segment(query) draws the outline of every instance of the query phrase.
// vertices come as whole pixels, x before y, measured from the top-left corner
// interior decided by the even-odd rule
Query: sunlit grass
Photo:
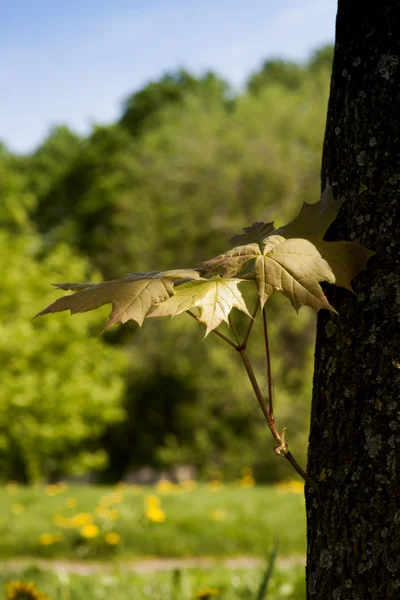
[[[51,600],[189,600],[193,598],[211,598],[218,600],[257,600],[257,594],[263,575],[263,569],[237,569],[215,568],[208,570],[189,569],[147,574],[123,573],[116,571],[93,575],[71,575],[63,572],[55,573],[33,569],[18,573],[2,572],[0,576],[0,589],[10,582],[18,580],[31,583]],[[266,600],[305,600],[304,567],[295,567],[284,571],[275,570],[271,579]],[[213,590],[213,596],[204,593]]]
[[[151,487],[123,486],[109,487],[54,485],[45,487],[27,488],[10,484],[0,489],[0,556],[5,557],[31,556],[45,558],[96,559],[127,558],[150,556],[169,557],[192,556],[221,556],[248,555],[265,557],[276,538],[285,556],[305,553],[305,526],[304,503],[301,483],[293,481],[272,486],[257,486],[249,479],[229,486],[219,482],[200,485],[189,481],[179,486],[165,481]]]

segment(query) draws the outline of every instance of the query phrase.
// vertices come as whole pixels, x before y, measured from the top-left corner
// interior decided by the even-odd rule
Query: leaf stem
[[[259,301],[258,299],[242,343],[240,345],[236,329],[230,320],[232,327],[239,344],[236,344],[226,336],[215,329],[211,331],[231,346],[239,353],[259,404],[272,435],[278,444],[274,451],[276,455],[282,454],[305,481],[316,490],[318,490],[318,486],[297,463],[292,454],[288,449],[285,439],[285,428],[280,435],[276,427],[273,415],[272,396],[272,385],[270,359],[267,331],[267,326],[265,310],[263,310],[264,338],[265,338],[267,362],[268,384],[268,408],[265,402],[260,388],[257,381],[253,368],[246,352],[246,347],[253,323],[259,308]],[[201,323],[200,319],[189,309],[187,313],[198,322]]]
[[[226,336],[220,332],[216,329],[215,329],[211,332],[218,336],[230,345],[236,350],[238,349],[238,346],[231,340]],[[201,323],[200,319],[191,311],[189,310],[185,312],[197,321],[197,322]]]
[[[236,327],[232,318],[231,319],[231,315],[228,316],[229,323],[231,327],[233,332],[238,346],[240,345],[240,341],[238,333]]]
[[[249,337],[260,305],[260,301],[258,297],[257,296],[257,300],[253,311],[251,319],[249,321],[248,326],[245,333],[241,346],[244,350],[246,349]]]
[[[304,480],[305,482],[311,486],[314,490],[318,491],[318,484],[308,476],[308,474],[302,469],[294,458],[291,452],[289,450],[284,456],[290,463],[297,472]]]
[[[290,451],[288,449],[288,445],[285,439],[285,428],[280,435],[277,429],[273,418],[270,418],[270,411],[271,407],[267,408],[266,404],[254,373],[251,363],[245,350],[242,346],[236,348],[241,358],[259,404],[271,433],[278,445],[274,450],[276,455],[282,454],[291,464],[293,467],[304,480],[317,491],[318,489],[318,484],[311,479],[304,470],[300,467]]]
[[[271,365],[269,344],[267,322],[266,309],[265,305],[262,310],[263,322],[263,327],[265,346],[266,361],[267,371],[268,393],[268,407],[269,419],[271,423],[275,423],[274,415],[273,410],[273,390],[271,370]]]
[[[245,350],[246,349],[239,347],[238,351],[242,360],[255,394],[261,409],[269,426],[268,410],[254,373],[252,366]],[[274,433],[271,431],[275,437]]]

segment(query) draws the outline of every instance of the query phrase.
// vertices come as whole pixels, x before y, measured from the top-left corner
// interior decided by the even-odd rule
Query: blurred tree
[[[324,47],[315,51],[311,57],[308,66],[309,71],[312,73],[319,70],[325,70],[330,73],[332,69],[333,60],[334,52],[334,48],[331,44]]]
[[[141,90],[133,94],[125,101],[122,116],[119,123],[133,135],[137,136],[149,128],[157,127],[159,114],[168,106],[174,104],[180,105],[188,95],[195,95],[201,97],[204,108],[216,102],[222,104],[229,101],[229,87],[227,83],[220,79],[213,72],[207,72],[202,78],[197,78],[183,69],[172,73],[168,73],[159,80],[148,84]]]
[[[44,306],[43,290],[47,282],[73,278],[87,279],[87,264],[64,245],[58,245],[49,256],[44,256],[41,242],[34,233],[27,233],[27,218],[22,200],[17,195],[13,178],[6,180],[11,194],[10,202],[3,202],[6,195],[1,197],[1,220],[5,226],[0,232],[0,264],[2,276],[2,293],[0,297],[0,309],[5,318],[0,325],[0,476],[30,482],[61,475],[83,473],[105,467],[107,456],[99,441],[107,425],[123,419],[124,414],[121,404],[124,386],[122,377],[125,361],[121,351],[107,347],[94,333],[100,330],[101,315],[91,315],[81,321],[62,316],[60,320],[32,321],[32,317]],[[53,295],[49,288],[46,299],[50,301]]]
[[[247,84],[247,88],[250,93],[257,93],[266,86],[279,85],[290,90],[295,90],[300,87],[304,79],[304,69],[298,64],[293,62],[281,60],[269,60],[264,62],[260,70],[249,77]]]
[[[258,93],[238,96],[227,112],[228,88],[211,73],[198,80],[186,73],[171,75],[146,87],[129,100],[120,124],[96,128],[85,141],[70,142],[70,150],[60,160],[59,170],[49,161],[49,182],[39,168],[23,190],[32,199],[35,223],[43,235],[42,259],[62,242],[70,247],[73,255],[83,254],[109,279],[135,271],[191,266],[228,248],[226,239],[254,220],[269,220],[278,214],[281,224],[295,215],[303,201],[318,197],[319,164],[329,76],[325,68],[311,72],[299,67],[302,78],[298,86],[290,87],[277,83],[260,88]],[[216,466],[234,477],[243,465],[237,459],[257,467],[261,478],[283,473],[285,467],[270,454],[268,473],[262,465],[271,443],[252,400],[247,381],[235,357],[216,340],[198,343],[202,330],[188,319],[187,325],[182,321],[147,323],[142,332],[133,324],[107,332],[105,339],[111,344],[123,344],[129,352],[131,366],[125,399],[127,422],[108,428],[104,443],[111,456],[110,471],[146,463],[166,467],[177,461],[191,462],[205,475]],[[310,333],[314,326],[306,313],[294,321],[287,319],[295,329],[272,327],[272,343],[276,351],[274,366],[278,408],[296,443],[305,442],[311,367]],[[277,319],[289,307],[278,303],[270,309]],[[298,411],[287,409],[291,396],[298,398]],[[253,349],[260,369],[265,365],[260,351]],[[25,191],[34,187],[37,197]],[[293,347],[304,348],[302,352],[293,353]],[[19,184],[23,186],[25,180],[21,171]],[[77,274],[69,271],[70,277],[76,280]]]
[[[27,182],[28,191],[39,197],[45,195],[48,191],[65,172],[76,157],[81,144],[81,139],[66,126],[56,126],[51,129],[49,134],[35,152],[28,156],[21,159],[21,166],[24,170],[25,175]]]

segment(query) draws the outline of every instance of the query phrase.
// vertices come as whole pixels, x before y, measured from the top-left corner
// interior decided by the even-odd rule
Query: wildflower
[[[294,479],[288,479],[290,480],[282,481],[278,482],[275,486],[278,490],[279,491],[284,493],[289,492],[300,494],[303,494],[304,490],[304,483]]]
[[[168,480],[161,480],[156,484],[156,488],[158,492],[163,493],[170,493],[175,491],[177,486],[175,484]]]
[[[70,527],[70,520],[62,515],[63,514],[55,514],[53,517],[53,522],[56,526],[66,528]]]
[[[118,519],[120,515],[119,511],[116,509],[109,509],[100,505],[95,510],[96,514],[106,520],[110,520],[110,521]]]
[[[245,488],[247,488],[254,487],[255,483],[255,481],[252,475],[246,475],[240,479],[239,482],[239,486]]]
[[[46,546],[51,545],[56,542],[61,540],[62,538],[62,533],[60,532],[56,532],[52,533],[44,533],[40,535],[39,540],[40,544]]]
[[[206,588],[197,592],[194,596],[194,598],[200,598],[206,600],[214,596],[219,596],[221,591],[217,588]]]
[[[68,508],[76,508],[77,504],[77,502],[76,498],[72,497],[70,497],[66,499],[65,503]]]
[[[69,519],[69,526],[79,528],[85,525],[89,524],[93,522],[93,515],[89,513],[80,513],[73,516]]]
[[[90,539],[98,536],[100,532],[99,528],[94,524],[90,523],[91,524],[84,525],[80,530],[81,536],[87,539]]]
[[[147,517],[149,521],[156,522],[162,522],[166,519],[164,511],[159,508],[154,508],[147,511],[146,512],[146,517]]]
[[[149,496],[145,498],[145,514],[148,520],[154,522],[163,522],[165,519],[165,515],[164,511],[160,507],[160,501],[158,497],[154,496]]]
[[[65,484],[49,484],[48,486],[47,484],[45,491],[46,495],[51,496],[55,496],[63,492],[65,488]]]
[[[156,496],[150,495],[152,496],[147,496],[145,499],[145,506],[147,510],[151,508],[158,508],[160,504],[160,499]]]
[[[212,480],[207,483],[207,487],[211,490],[209,491],[219,491],[223,485],[221,481],[214,479],[216,480]]]
[[[210,511],[209,516],[210,519],[216,521],[221,521],[225,519],[225,513],[223,510],[217,509],[213,511]]]
[[[118,545],[121,539],[121,537],[118,533],[114,532],[108,532],[105,536],[105,542],[110,545]]]
[[[22,504],[16,503],[12,505],[12,512],[17,515],[21,514],[24,510],[24,506]]]
[[[99,504],[101,506],[106,507],[112,504],[116,504],[121,503],[124,499],[124,493],[118,490],[114,492],[101,498]]]
[[[192,491],[196,489],[197,485],[195,481],[193,480],[188,479],[181,482],[180,485],[181,488],[186,491]]]
[[[5,591],[5,600],[50,600],[48,596],[39,591],[35,586],[33,582],[13,581],[6,584]]]
[[[17,492],[18,488],[18,483],[15,481],[8,481],[5,487],[7,493],[13,494]]]

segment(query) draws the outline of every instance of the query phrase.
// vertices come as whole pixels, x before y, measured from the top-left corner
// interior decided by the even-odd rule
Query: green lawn
[[[153,556],[163,557],[208,556],[220,557],[242,555],[265,557],[271,549],[274,539],[278,539],[281,556],[305,554],[305,526],[304,501],[300,484],[293,482],[286,486],[250,486],[208,484],[198,485],[192,482],[185,487],[164,484],[154,487],[127,486],[110,488],[90,486],[49,486],[45,488],[26,488],[10,485],[0,489],[0,554],[2,558],[29,557],[81,559],[130,559]]]
[[[206,594],[201,597],[201,592],[205,593],[207,589],[216,594],[208,597],[218,600],[259,600],[258,592],[264,573],[262,569],[233,570],[217,568],[210,570],[187,570],[164,573],[138,574],[114,572],[102,574],[84,576],[60,574],[32,569],[17,574],[4,572],[0,574],[0,591],[6,583],[19,580],[27,583],[32,582],[35,588],[52,600],[186,600],[198,597],[207,598]],[[269,583],[266,600],[305,600],[304,568],[298,567],[283,571],[275,570]],[[21,598],[35,597],[20,595]]]

